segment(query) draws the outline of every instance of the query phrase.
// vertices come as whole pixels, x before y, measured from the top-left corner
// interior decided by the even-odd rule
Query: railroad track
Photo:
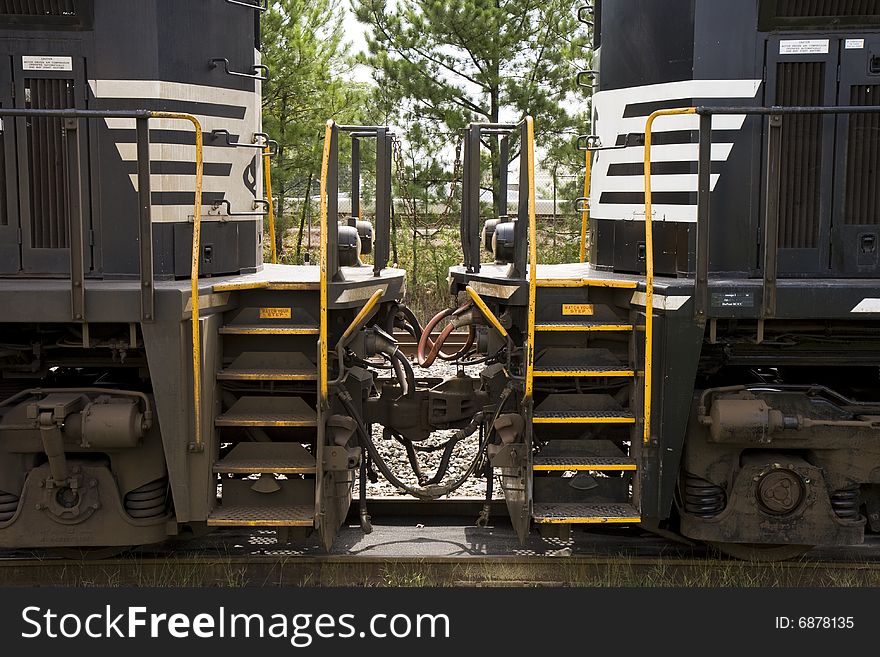
[[[498,504],[490,527],[478,528],[473,523],[482,501],[474,499],[446,500],[424,503],[388,498],[372,502],[374,533],[363,536],[353,515],[344,526],[331,554],[325,553],[316,542],[295,546],[277,543],[275,531],[229,529],[198,538],[137,549],[111,558],[91,559],[89,555],[39,553],[24,551],[0,552],[0,586],[255,586],[264,585],[379,586],[549,586],[880,586],[880,537],[855,548],[818,548],[799,561],[768,564],[757,564],[718,558],[703,546],[689,545],[646,533],[635,527],[573,532],[572,540],[543,539],[533,533],[525,545],[520,545]],[[418,505],[418,519],[410,513]]]

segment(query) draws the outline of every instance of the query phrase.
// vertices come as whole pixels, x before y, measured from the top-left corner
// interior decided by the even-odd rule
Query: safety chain
[[[412,218],[414,224],[418,224],[418,203],[410,191],[410,186],[416,184],[416,180],[407,178],[405,174],[406,169],[403,159],[401,142],[395,138],[392,147],[396,168],[396,176],[400,192],[406,211]],[[441,226],[446,223],[451,213],[461,173],[461,153],[463,141],[460,136],[455,148],[455,159],[449,193],[446,199],[443,210],[434,225]]]

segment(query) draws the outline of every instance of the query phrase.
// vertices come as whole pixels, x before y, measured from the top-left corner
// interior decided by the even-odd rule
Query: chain
[[[396,175],[403,202],[407,212],[412,218],[414,224],[418,224],[418,204],[415,198],[410,193],[410,185],[416,184],[417,180],[407,178],[405,174],[406,168],[404,163],[401,145],[401,141],[395,140],[393,144],[393,154],[396,165]],[[455,148],[455,159],[449,193],[444,204],[444,207],[434,226],[441,226],[446,223],[452,210],[458,185],[460,181],[461,171],[461,161],[462,139],[460,136]]]

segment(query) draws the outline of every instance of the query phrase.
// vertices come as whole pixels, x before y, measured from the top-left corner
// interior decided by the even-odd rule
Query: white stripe
[[[652,162],[679,162],[683,161],[698,162],[699,144],[681,144],[659,145],[652,147]],[[624,149],[619,149],[597,152],[594,162],[598,167],[600,160],[603,164],[632,163],[644,164],[644,147],[631,147]],[[733,147],[733,143],[717,143],[712,145],[711,157],[714,162],[727,161]]]
[[[211,163],[232,164],[231,175],[222,177],[208,176],[204,178],[204,192],[223,192],[233,209],[244,211],[253,207],[253,194],[244,186],[243,173],[260,150],[248,148],[212,148],[211,130],[224,129],[246,141],[261,130],[261,111],[259,85],[256,92],[156,80],[90,80],[89,84],[94,97],[101,99],[164,100],[232,106],[244,110],[243,119],[196,115],[205,134],[204,162]],[[150,157],[152,161],[164,161],[193,163],[195,159],[195,145],[155,143],[150,144]],[[195,187],[195,175],[156,174],[151,176],[151,190],[158,192],[192,192]],[[192,207],[188,205],[175,206],[154,206],[151,213],[154,223],[192,221]],[[192,131],[192,126],[183,120],[167,119],[150,119],[150,129]],[[137,162],[137,145],[133,143],[121,143],[117,141],[116,146],[122,160],[128,162]],[[110,130],[132,130],[137,126],[133,119],[104,119]],[[258,165],[258,196],[261,192],[262,167]],[[129,175],[134,191],[138,190],[137,175]],[[207,220],[229,219],[212,215]]]
[[[691,296],[667,296],[655,294],[653,298],[653,308],[667,311],[676,311],[683,307],[691,298]],[[647,299],[645,292],[634,292],[630,303],[635,306],[646,307]]]
[[[865,298],[851,310],[851,313],[880,313],[880,298]]]
[[[210,133],[214,130],[224,129],[228,130],[233,134],[238,134],[245,131],[251,124],[246,115],[245,119],[239,119],[209,116],[201,117],[200,121],[205,137],[206,145],[210,145],[211,139]],[[187,121],[171,119],[149,119],[149,126],[151,130],[160,130],[190,132],[194,132],[192,124]],[[106,118],[105,123],[110,130],[136,130],[136,120],[124,118]]]
[[[169,161],[194,163],[196,152],[195,145],[150,143],[150,157],[152,161]],[[229,148],[204,149],[203,155],[205,163],[239,163],[243,161],[249,163],[254,156],[259,154],[259,149]],[[137,143],[117,143],[117,150],[124,161],[133,162],[137,160]]]
[[[698,176],[694,174],[680,174],[658,175],[654,174],[651,179],[651,186],[652,192],[696,192],[698,188]],[[629,176],[610,176],[606,178],[607,182],[602,186],[602,192],[643,192],[645,188],[643,175],[631,175]],[[713,191],[720,176],[712,173],[711,182]]]
[[[761,80],[687,80],[676,82],[599,92],[593,96],[594,123],[598,137],[604,146],[613,146],[620,135],[632,133],[644,134],[647,117],[624,118],[625,109],[630,105],[682,99],[683,106],[693,105],[694,100],[755,98],[760,88]],[[644,155],[644,148],[635,147],[625,149],[600,151],[596,154],[592,173],[591,196],[591,216],[598,219],[629,220],[644,220],[644,205],[602,204],[599,198],[604,191],[639,192],[644,190],[643,176],[608,176],[609,165],[621,163],[642,163]],[[694,144],[654,145],[651,154],[653,162],[697,162],[699,146]],[[676,175],[655,175],[652,179],[652,190],[659,192],[669,191],[694,192],[698,189],[696,175],[680,174]],[[661,220],[694,223],[697,219],[697,205],[670,206],[654,204],[654,220]],[[654,124],[654,131],[698,130],[700,117],[694,115],[658,117]],[[741,130],[746,117],[742,115],[713,117],[713,128],[717,130]],[[712,146],[712,162],[726,162],[732,151],[733,143],[719,143]],[[720,176],[715,173],[712,177],[712,189],[716,186]]]
[[[604,219],[628,221],[643,221],[645,214],[644,205],[616,204],[600,204],[596,205],[595,210],[591,211],[591,216],[599,216]],[[652,204],[654,221],[695,223],[697,219],[697,207],[693,205],[664,205]]]
[[[253,103],[254,92],[202,85],[196,85],[157,80],[89,80],[89,84],[95,98],[116,99],[161,99],[227,105],[250,108]]]
[[[656,118],[652,128],[652,134],[679,131],[695,131],[699,129],[700,116],[692,114],[687,115],[680,115],[660,116]],[[617,122],[616,133],[613,141],[606,143],[603,137],[603,145],[612,145],[616,142],[619,135],[632,133],[643,134],[646,130],[647,116],[623,118]],[[718,115],[712,118],[713,130],[741,130],[747,115]]]

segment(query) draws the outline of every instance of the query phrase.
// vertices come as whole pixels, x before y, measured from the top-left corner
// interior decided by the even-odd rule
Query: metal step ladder
[[[219,497],[208,519],[208,525],[215,527],[239,527],[314,528],[316,512],[317,441],[320,406],[317,402],[319,373],[318,357],[319,305],[317,290],[263,290],[238,290],[239,307],[227,314],[218,331],[222,346],[222,363],[216,374],[224,409],[216,417],[214,422],[221,447],[212,466],[218,478]]]
[[[639,508],[639,474],[644,428],[642,346],[644,328],[638,326],[638,315],[628,304],[637,282],[620,280],[539,279],[535,281],[535,302],[530,309],[530,355],[527,373],[527,390],[532,394],[530,468],[532,491],[531,520],[536,526],[619,523],[637,523],[641,520]]]

